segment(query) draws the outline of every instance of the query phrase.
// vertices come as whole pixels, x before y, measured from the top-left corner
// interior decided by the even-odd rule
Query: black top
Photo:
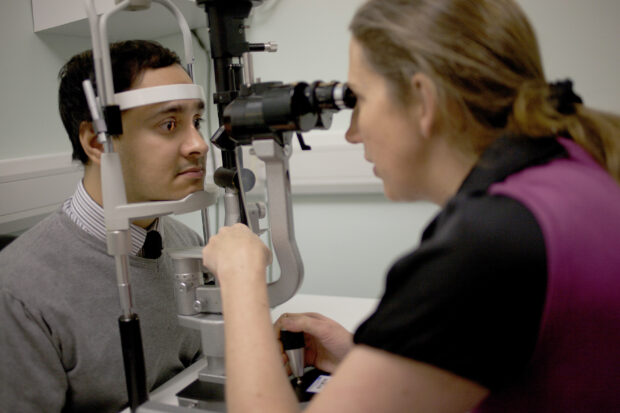
[[[476,382],[492,390],[500,389],[519,373],[532,355],[536,341],[545,297],[547,272],[544,240],[540,229],[532,213],[515,199],[487,194],[489,186],[522,169],[567,155],[564,148],[553,138],[536,139],[514,138],[500,138],[483,155],[455,195],[425,230],[419,248],[398,260],[388,273],[383,297],[375,313],[359,327],[354,336],[354,342],[368,345],[439,367]]]

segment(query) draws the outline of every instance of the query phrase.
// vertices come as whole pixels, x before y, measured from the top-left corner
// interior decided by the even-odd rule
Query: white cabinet
[[[180,32],[176,20],[172,14],[160,4],[153,2],[150,9],[138,12],[124,11],[113,16],[109,22],[108,33],[110,41],[141,38],[152,39]],[[34,31],[40,33],[47,33],[86,37],[90,36],[89,27],[84,6],[83,0],[32,0],[32,7]],[[203,8],[196,5],[195,0],[172,0],[182,12],[191,28],[206,27],[206,15]],[[98,13],[103,13],[111,9],[115,4],[115,0],[95,0],[95,6]]]

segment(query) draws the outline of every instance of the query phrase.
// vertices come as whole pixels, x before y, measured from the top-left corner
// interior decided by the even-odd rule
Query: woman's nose
[[[345,137],[347,141],[353,144],[361,142],[358,131],[357,122],[358,110],[356,105],[352,111],[350,123],[349,127],[345,133]]]

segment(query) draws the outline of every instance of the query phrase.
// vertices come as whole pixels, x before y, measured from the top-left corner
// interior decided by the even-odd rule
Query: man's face
[[[180,199],[195,191],[202,190],[204,186],[205,164],[208,147],[199,130],[204,104],[198,100],[187,99],[165,102],[128,109],[122,113],[123,134],[114,141],[115,150],[119,153],[124,177],[128,202],[139,202]],[[192,83],[186,72],[177,64],[163,68],[147,69],[131,89],[135,89],[172,84],[185,84]]]

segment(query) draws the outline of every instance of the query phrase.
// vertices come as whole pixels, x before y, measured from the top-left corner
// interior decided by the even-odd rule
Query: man
[[[73,146],[73,157],[84,163],[84,176],[75,193],[61,208],[7,246],[0,255],[0,321],[2,328],[0,343],[0,412],[110,412],[120,410],[128,403],[117,320],[120,312],[114,257],[107,255],[102,204],[100,159],[103,149],[94,132],[81,84],[84,79],[93,79],[92,53],[85,52],[73,57],[60,71],[59,107],[62,119]],[[203,188],[207,146],[199,130],[204,103],[196,99],[184,99],[131,108],[122,112],[123,134],[111,139],[121,161],[128,203],[178,199]],[[200,245],[200,237],[188,228],[170,218],[136,220],[131,227],[132,250],[129,259],[134,309],[140,317],[146,366],[148,389],[152,390],[195,360],[200,351],[199,333],[178,327],[173,294],[173,271],[171,259],[158,251],[145,251],[142,247],[148,230],[157,229],[162,235],[164,248],[178,248]],[[191,83],[176,54],[153,42],[129,41],[113,44],[111,48],[115,92],[170,84]]]

